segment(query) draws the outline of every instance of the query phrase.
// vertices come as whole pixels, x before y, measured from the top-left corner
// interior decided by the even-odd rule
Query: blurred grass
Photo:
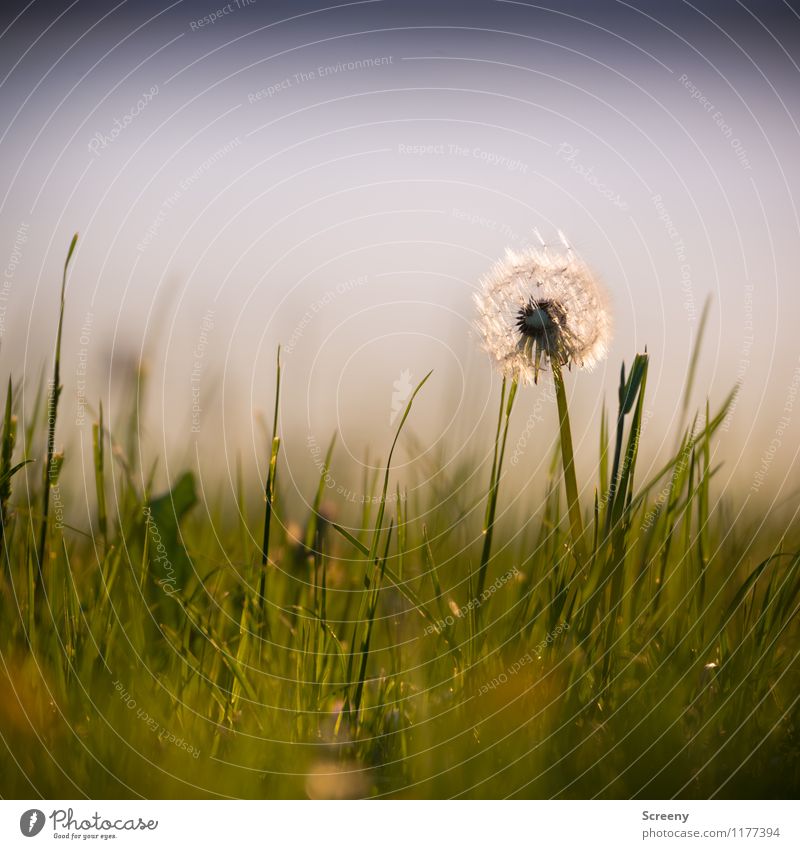
[[[635,479],[649,357],[643,353],[621,377],[616,418],[602,415],[594,504],[578,505],[567,495],[558,454],[549,467],[544,503],[519,534],[494,521],[502,500],[502,455],[514,397],[503,393],[483,526],[456,496],[477,503],[482,494],[463,490],[463,470],[442,465],[428,491],[408,502],[400,479],[392,490],[391,460],[418,391],[410,398],[379,480],[365,479],[366,503],[349,525],[332,523],[323,501],[325,475],[338,466],[333,437],[307,515],[281,515],[278,399],[265,471],[263,524],[248,514],[242,473],[238,473],[236,510],[198,508],[193,474],[186,470],[166,493],[152,493],[152,473],[134,451],[138,411],[121,433],[108,433],[101,409],[93,433],[96,522],[89,528],[71,529],[47,514],[55,486],[62,503],[76,497],[54,472],[56,374],[48,402],[40,380],[33,421],[23,422],[23,446],[16,442],[20,389],[9,380],[0,453],[2,556],[0,636],[0,793],[5,797],[345,797],[383,795],[414,797],[792,797],[799,787],[797,638],[800,589],[800,528],[714,500],[714,439],[732,400],[686,425],[673,456],[650,481]],[[17,472],[45,447],[40,492],[15,485]]]

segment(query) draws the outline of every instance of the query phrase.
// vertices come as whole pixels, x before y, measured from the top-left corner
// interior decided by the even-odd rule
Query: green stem
[[[579,566],[583,565],[586,561],[583,545],[583,525],[580,507],[575,469],[573,448],[566,393],[560,364],[557,357],[552,357],[551,363],[556,394],[559,420],[560,440],[569,518],[574,554]]]
[[[269,626],[266,605],[266,596],[267,574],[269,566],[269,547],[271,520],[274,510],[277,464],[280,442],[278,434],[278,421],[281,377],[280,346],[278,346],[276,361],[276,387],[271,450],[269,465],[267,470],[265,486],[265,511],[262,544],[261,549],[261,565],[257,603],[258,607],[259,624],[269,633]]]
[[[108,550],[107,514],[105,494],[104,448],[104,427],[102,401],[99,403],[99,421],[92,426],[96,494],[98,514],[98,525],[104,547],[105,554]]]
[[[477,584],[476,597],[480,599],[484,589],[487,571],[490,557],[501,473],[510,419],[519,382],[514,378],[509,389],[507,401],[505,398],[505,378],[503,382],[497,432],[495,442],[495,449],[483,533],[484,538]],[[505,420],[502,433],[502,440],[500,436],[500,427],[503,416],[503,408],[505,404]]]
[[[47,407],[47,421],[48,425],[46,449],[46,458],[43,474],[43,493],[42,516],[38,554],[38,571],[34,594],[39,597],[44,589],[44,564],[47,548],[47,538],[50,492],[54,476],[54,448],[57,412],[59,399],[62,388],[60,384],[60,366],[61,346],[65,301],[65,293],[68,267],[76,245],[78,237],[77,232],[72,238],[64,265],[61,286],[59,316],[54,359],[53,380]]]

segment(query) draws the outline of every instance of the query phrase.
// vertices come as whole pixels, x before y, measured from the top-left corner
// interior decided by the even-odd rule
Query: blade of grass
[[[271,520],[274,509],[274,505],[277,462],[280,445],[280,439],[277,434],[281,377],[280,346],[278,346],[276,360],[276,384],[271,451],[265,486],[265,510],[263,534],[261,552],[261,571],[259,579],[258,604],[259,625],[268,632],[269,628],[268,617],[266,613],[266,588]]]
[[[432,373],[430,370],[421,381],[417,384],[408,401],[390,449],[386,465],[382,490],[379,505],[378,515],[375,523],[369,557],[371,561],[376,557],[385,510],[392,458],[403,427],[410,413],[415,398]]]
[[[320,477],[311,512],[308,525],[305,536],[305,547],[308,552],[314,550],[320,507],[325,489],[331,464],[332,456],[337,436],[335,431],[329,444],[325,457],[324,463],[320,471]]]
[[[410,413],[415,397],[432,374],[431,370],[416,386],[407,403],[402,417],[396,431],[387,459],[382,490],[379,503],[378,513],[372,535],[372,542],[369,549],[338,525],[334,524],[335,528],[341,533],[367,557],[367,571],[364,576],[365,590],[361,595],[352,644],[348,661],[347,677],[348,685],[352,680],[352,676],[355,653],[355,630],[364,617],[368,600],[369,589],[371,585],[370,570],[374,573],[375,569],[371,568],[373,563],[377,566],[377,552],[385,511],[392,457],[404,425]]]
[[[705,332],[711,304],[711,295],[708,295],[704,303],[687,371],[682,402],[681,417],[679,424],[679,431],[681,430],[688,410],[695,381],[699,357]]]
[[[387,561],[389,548],[394,523],[390,522],[387,534],[382,558],[376,566],[370,590],[371,596],[361,646],[361,658],[358,681],[353,702],[353,719],[357,724],[360,711],[370,649],[371,638]]]
[[[438,572],[428,537],[427,526],[423,524],[422,532],[423,534],[423,547],[424,561],[431,578],[432,584],[434,589],[435,597],[442,621],[446,620],[448,614],[443,595],[439,579]]]
[[[625,417],[629,414],[638,395],[645,372],[647,361],[647,351],[642,355],[636,355],[630,374],[626,381],[624,362],[621,368],[620,384],[618,393],[619,405],[618,409],[614,459],[606,506],[606,534],[610,533],[614,521],[620,514],[615,510],[620,484],[619,478],[621,474],[620,465],[624,431]],[[622,502],[624,507],[626,493],[622,492]]]
[[[635,511],[661,479],[673,469],[677,461],[679,454],[677,454],[663,466],[642,486],[632,500],[628,511]],[[709,434],[713,435],[724,421],[732,404],[738,393],[739,387],[737,384],[732,390],[709,425]],[[692,449],[697,446],[704,437],[704,433],[693,434],[687,449]]]
[[[483,543],[477,581],[477,597],[481,597],[484,589],[491,553],[501,475],[510,419],[518,387],[518,380],[513,379],[508,393],[508,397],[504,404],[506,382],[504,377],[501,394],[500,412],[498,418],[498,427],[495,443],[494,455],[483,533]],[[504,420],[502,436],[498,444],[498,439],[500,432],[500,423]],[[505,413],[503,417],[504,405]]]
[[[599,478],[599,491],[604,494],[608,492],[608,428],[607,409],[604,403],[601,412],[600,439]]]
[[[104,549],[108,550],[108,537],[104,469],[104,445],[103,412],[102,401],[99,402],[99,421],[93,424],[92,433],[96,493],[98,514],[98,527],[104,543]]]
[[[628,441],[619,478],[619,486],[616,492],[612,512],[612,545],[610,563],[611,578],[608,622],[605,646],[610,647],[613,643],[618,610],[626,596],[626,578],[625,569],[630,547],[628,539],[629,519],[630,513],[623,522],[623,512],[630,499],[641,434],[643,408],[648,366],[648,355],[637,355],[631,375],[638,373],[636,405],[630,428]],[[608,680],[614,654],[610,649],[605,652],[604,681]]]
[[[407,581],[401,579],[399,575],[394,572],[390,566],[386,565],[385,570],[385,575],[429,625],[437,626],[437,620],[430,612]],[[336,523],[332,523],[332,527],[365,556],[369,554],[368,549],[350,533]],[[442,629],[434,627],[433,631],[441,636],[451,649],[455,647]]]
[[[8,505],[11,495],[11,478],[13,474],[11,464],[16,438],[16,418],[12,414],[12,381],[9,377],[3,426],[2,439],[0,451],[0,549],[2,553],[4,563],[6,550],[5,546],[6,530],[8,519]]]
[[[46,552],[50,493],[54,471],[53,466],[54,450],[58,403],[62,388],[60,381],[60,362],[66,286],[68,268],[78,239],[76,232],[71,241],[63,269],[60,298],[60,304],[55,351],[52,383],[47,410],[47,431],[46,458],[43,475],[42,515],[38,554],[38,572],[36,579],[35,599],[43,593],[44,565]]]
[[[405,559],[407,544],[407,509],[401,494],[399,482],[396,486],[396,506],[397,528],[397,571],[402,579]]]

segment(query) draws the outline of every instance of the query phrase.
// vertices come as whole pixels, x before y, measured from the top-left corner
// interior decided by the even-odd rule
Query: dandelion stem
[[[557,402],[559,421],[561,450],[571,534],[574,554],[579,566],[583,565],[586,561],[583,545],[583,524],[581,515],[574,461],[574,456],[566,393],[559,359],[554,356],[551,360]]]

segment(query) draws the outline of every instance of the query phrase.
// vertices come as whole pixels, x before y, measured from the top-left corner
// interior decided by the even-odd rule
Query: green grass
[[[424,797],[793,797],[799,785],[797,640],[800,593],[800,528],[715,497],[714,441],[732,400],[684,425],[673,457],[649,480],[636,476],[648,369],[647,353],[622,370],[616,417],[601,417],[596,485],[577,479],[561,373],[555,373],[561,448],[542,483],[544,494],[515,526],[503,512],[513,496],[504,480],[504,453],[515,398],[543,390],[502,386],[492,467],[478,470],[485,490],[470,489],[443,458],[434,483],[408,500],[390,465],[418,397],[435,390],[436,374],[416,386],[363,509],[332,523],[323,506],[325,476],[339,464],[333,436],[305,515],[292,515],[281,494],[282,461],[277,389],[271,441],[264,453],[262,509],[253,512],[241,470],[230,509],[198,504],[193,475],[188,469],[165,494],[152,493],[153,467],[120,446],[135,445],[138,413],[122,433],[108,433],[101,409],[93,433],[95,518],[90,527],[68,528],[54,517],[50,502],[78,497],[58,475],[73,458],[55,453],[55,438],[68,432],[57,420],[59,345],[56,341],[54,380],[17,440],[20,387],[9,380],[0,449],[0,504],[2,559],[0,634],[0,793],[5,797],[266,797],[382,795]],[[305,527],[299,535],[286,531],[292,521]],[[686,380],[696,380],[696,353]]]

